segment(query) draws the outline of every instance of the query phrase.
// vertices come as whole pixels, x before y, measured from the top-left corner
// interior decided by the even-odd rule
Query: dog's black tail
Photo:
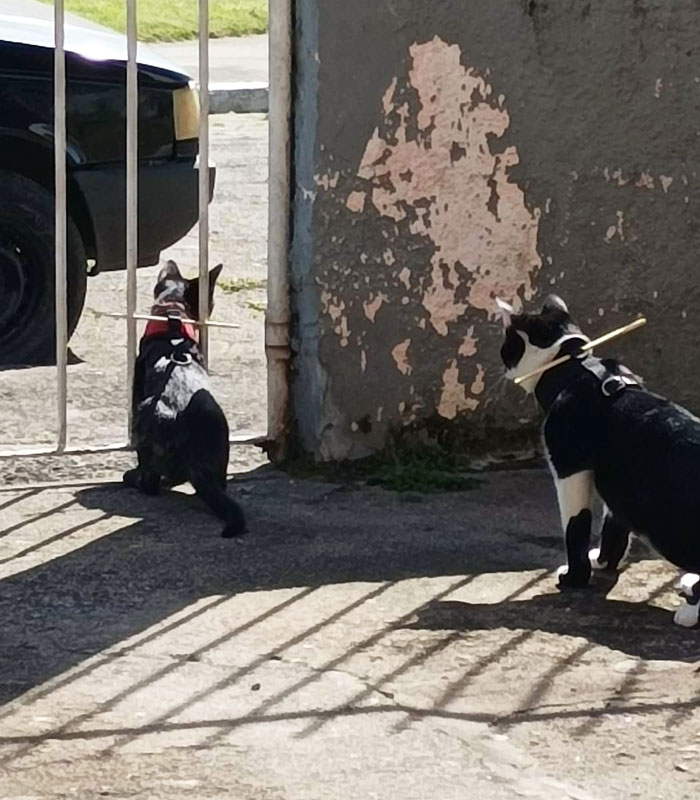
[[[182,416],[183,427],[186,432],[185,454],[183,461],[189,465],[190,480],[200,498],[208,505],[215,515],[226,523],[222,536],[228,538],[242,535],[246,530],[246,520],[242,509],[226,492],[226,475],[229,456],[229,430],[225,416],[219,405],[207,390],[201,388],[192,397]]]
[[[239,504],[225,492],[225,488],[221,487],[219,482],[214,474],[206,474],[202,472],[197,472],[191,476],[191,481],[198,495],[210,508],[214,514],[226,523],[222,534],[223,538],[231,538],[242,535],[246,532],[246,521],[244,513]]]

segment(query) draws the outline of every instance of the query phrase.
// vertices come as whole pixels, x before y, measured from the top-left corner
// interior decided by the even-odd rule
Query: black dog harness
[[[604,397],[613,398],[628,387],[640,387],[640,382],[625,366],[618,365],[621,374],[615,373],[605,366],[602,360],[589,354],[581,354],[575,358],[580,365],[597,379],[600,390]]]

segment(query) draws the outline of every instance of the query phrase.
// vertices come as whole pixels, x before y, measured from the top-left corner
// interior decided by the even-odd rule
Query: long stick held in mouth
[[[585,344],[581,349],[584,351],[588,351],[596,347],[613,339],[631,332],[645,325],[647,322],[646,318],[641,317],[624,326],[607,333]],[[565,355],[534,370],[522,376],[515,378],[514,383],[519,384],[571,359],[572,355]]]

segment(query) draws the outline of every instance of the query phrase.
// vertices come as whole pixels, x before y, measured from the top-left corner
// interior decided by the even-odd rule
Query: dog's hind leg
[[[609,572],[616,572],[629,549],[631,535],[629,529],[618,521],[606,507],[601,536],[600,547],[589,551],[589,558],[592,568],[598,570],[605,570]]]
[[[225,527],[221,535],[225,538],[232,538],[246,533],[246,522],[244,512],[237,502],[226,493],[226,482],[225,471],[223,476],[214,474],[211,470],[197,470],[191,476],[191,482],[200,498],[205,502],[216,516],[225,522]]]
[[[674,613],[674,623],[680,626],[685,627],[692,628],[697,626],[700,616],[700,579],[697,573],[685,573],[680,580],[680,593],[687,601]]]
[[[160,490],[160,474],[151,468],[151,454],[149,449],[145,448],[138,448],[137,452],[138,466],[134,469],[129,470],[123,474],[123,481],[126,485],[137,489],[147,495],[157,495]]]

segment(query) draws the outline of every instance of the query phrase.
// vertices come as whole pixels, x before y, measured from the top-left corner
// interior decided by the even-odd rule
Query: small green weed
[[[441,492],[468,491],[476,488],[482,483],[469,468],[466,458],[447,453],[435,446],[400,443],[393,443],[383,453],[356,461],[339,463],[315,463],[305,459],[292,461],[285,465],[286,471],[298,478],[320,478],[338,483],[358,483],[382,488],[404,494],[427,494]]]
[[[220,279],[217,283],[217,288],[227,294],[232,294],[244,291],[248,291],[266,287],[266,281],[242,277],[244,278],[224,279]]]

